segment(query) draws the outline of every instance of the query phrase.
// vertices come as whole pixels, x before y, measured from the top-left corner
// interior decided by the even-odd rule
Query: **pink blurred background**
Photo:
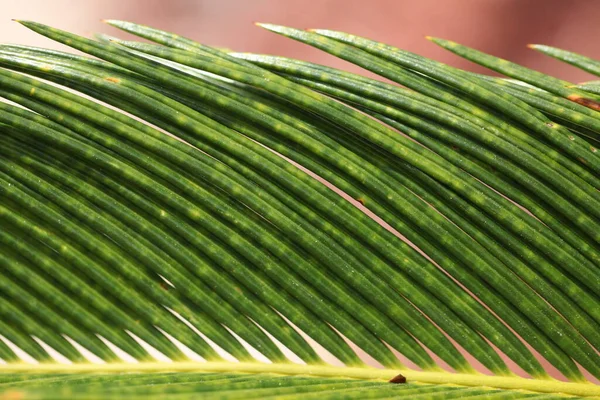
[[[540,43],[559,47],[600,59],[600,48],[596,41],[600,34],[600,1],[590,0],[375,0],[368,1],[348,0],[258,0],[252,1],[232,0],[33,0],[20,2],[1,0],[0,42],[26,44],[61,49],[68,49],[42,37],[11,21],[11,18],[33,20],[86,36],[99,32],[129,37],[102,23],[100,19],[122,19],[149,25],[185,36],[207,44],[239,51],[275,54],[321,63],[357,72],[359,68],[319,51],[268,32],[254,26],[253,22],[267,22],[301,28],[325,28],[345,31],[374,39],[442,61],[461,68],[481,72],[486,70],[461,59],[425,40],[424,36],[429,35],[453,40],[572,82],[579,82],[594,79],[591,75],[532,51],[525,46],[529,43]],[[559,373],[551,368],[552,375],[560,377]]]
[[[359,69],[309,47],[283,38],[254,26],[252,22],[267,22],[301,28],[326,28],[346,31],[378,40],[463,68],[478,71],[485,71],[441,49],[423,38],[428,35],[450,39],[574,82],[594,79],[589,75],[525,48],[527,43],[541,43],[561,47],[600,59],[600,48],[594,38],[600,37],[600,2],[596,0],[375,0],[368,1],[348,0],[168,0],[33,0],[25,1],[1,0],[0,42],[12,42],[49,47],[60,47],[12,22],[10,18],[35,20],[83,35],[90,35],[95,32],[117,34],[116,30],[102,24],[101,19],[123,19],[155,26],[165,30],[173,31],[204,43],[236,50],[283,55],[358,71]]]

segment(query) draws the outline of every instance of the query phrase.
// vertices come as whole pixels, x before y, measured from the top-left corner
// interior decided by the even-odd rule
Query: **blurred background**
[[[154,26],[164,30],[173,31],[206,44],[242,51],[277,54],[349,69],[355,72],[359,69],[309,47],[278,36],[254,26],[252,22],[267,22],[301,28],[324,28],[346,31],[388,43],[463,68],[481,72],[485,70],[450,54],[424,39],[425,34],[450,39],[573,82],[578,82],[593,79],[586,73],[532,51],[525,46],[529,43],[540,43],[560,47],[600,59],[600,48],[595,39],[600,37],[600,1],[592,0],[319,0],[33,0],[18,1],[1,0],[0,41],[57,48],[62,47],[29,31],[11,20],[12,18],[33,20],[86,36],[99,32],[117,35],[116,30],[101,23],[101,19],[123,19]]]

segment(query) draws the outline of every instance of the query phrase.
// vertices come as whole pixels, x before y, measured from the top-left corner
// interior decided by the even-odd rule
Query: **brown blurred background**
[[[102,24],[101,19],[123,19],[154,26],[181,34],[207,44],[243,51],[277,54],[358,70],[319,51],[283,38],[254,26],[252,22],[267,22],[301,28],[326,28],[346,31],[378,40],[463,68],[479,71],[483,70],[446,52],[425,40],[424,35],[436,36],[456,41],[565,79],[576,82],[592,79],[589,75],[529,50],[525,44],[538,43],[552,45],[600,58],[600,48],[595,39],[600,37],[600,1],[592,0],[354,0],[140,0],[34,0],[25,1],[1,0],[0,41],[61,48],[15,23],[9,19],[30,19],[84,35],[100,32],[117,34],[116,30]]]

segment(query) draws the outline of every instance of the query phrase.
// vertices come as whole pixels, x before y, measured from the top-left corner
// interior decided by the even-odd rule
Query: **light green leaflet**
[[[529,45],[529,47],[542,53],[568,63],[595,75],[600,76],[600,61],[572,52],[549,46],[532,44],[534,45]]]
[[[300,398],[521,399],[600,398],[600,357],[600,158],[591,140],[599,134],[592,84],[575,88],[570,84],[444,40],[436,43],[513,77],[517,83],[471,74],[380,43],[335,31],[306,32],[271,24],[264,27],[339,56],[410,88],[406,89],[318,65],[273,57],[227,53],[160,30],[112,19],[107,23],[159,44],[128,42],[100,35],[98,42],[33,22],[20,22],[30,29],[95,57],[20,46],[0,45],[0,96],[18,105],[0,102],[0,361],[0,399],[99,398]],[[568,382],[551,379],[539,360],[544,357]],[[500,352],[517,366],[510,369]]]

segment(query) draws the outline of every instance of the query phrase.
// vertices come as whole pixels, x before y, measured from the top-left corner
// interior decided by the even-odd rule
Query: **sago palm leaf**
[[[268,24],[262,27],[316,47],[403,85],[397,86],[319,65],[271,56],[224,52],[160,30],[121,21],[107,23],[158,44],[131,42],[100,35],[95,41],[32,22],[21,22],[26,27],[94,57],[15,45],[0,45],[0,129],[0,319],[0,398],[246,398],[589,398],[600,393],[600,239],[600,118],[598,97],[590,87],[574,85],[448,41],[431,39],[450,50],[508,76],[511,80],[470,73],[379,43],[335,31],[302,31]],[[597,62],[544,47],[535,47],[590,71]]]

